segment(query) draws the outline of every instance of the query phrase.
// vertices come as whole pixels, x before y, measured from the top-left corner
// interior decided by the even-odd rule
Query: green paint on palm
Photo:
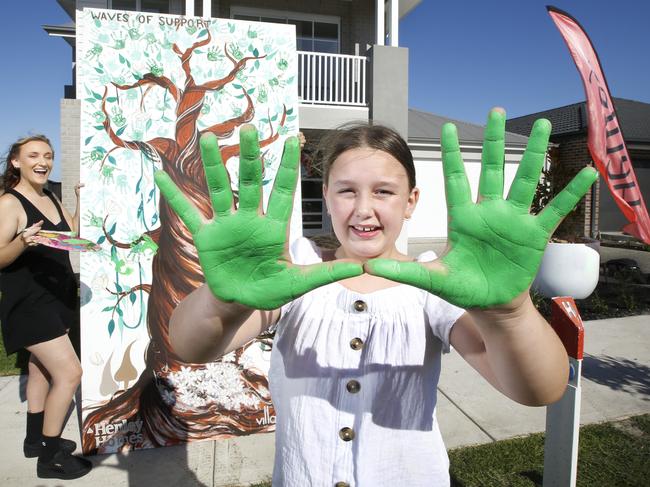
[[[274,309],[317,287],[362,273],[361,264],[345,262],[300,266],[290,263],[287,247],[287,227],[292,212],[293,198],[298,172],[300,148],[297,138],[292,136],[286,140],[281,163],[265,214],[261,212],[262,190],[262,169],[257,131],[251,126],[243,126],[240,131],[240,160],[239,205],[235,211],[227,170],[221,160],[216,137],[210,133],[201,137],[200,146],[207,184],[215,216],[207,222],[163,170],[155,173],[155,181],[164,197],[192,234],[207,284],[217,298],[226,302],[237,302],[256,309]]]
[[[441,144],[448,213],[448,252],[437,261],[440,266],[380,259],[369,260],[365,267],[369,273],[424,289],[454,304],[467,308],[486,308],[506,304],[528,289],[537,272],[546,245],[551,235],[560,222],[579,202],[599,176],[593,168],[585,168],[536,216],[530,214],[529,210],[543,164],[551,128],[550,122],[543,119],[536,121],[507,199],[503,199],[503,181],[505,114],[494,109],[489,116],[483,150],[478,203],[473,202],[460,151],[456,128],[453,124],[445,124],[442,129]]]

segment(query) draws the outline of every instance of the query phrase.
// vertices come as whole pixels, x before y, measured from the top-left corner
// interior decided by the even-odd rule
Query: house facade
[[[71,18],[69,24],[43,26],[50,35],[63,37],[75,49],[75,11],[87,8],[131,10],[192,16],[227,18],[293,24],[296,28],[298,59],[299,122],[307,141],[305,153],[313,152],[324,133],[344,123],[370,120],[393,127],[408,141],[414,155],[419,186],[423,189],[418,209],[407,224],[398,244],[403,251],[414,253],[432,244],[446,241],[447,223],[439,136],[441,126],[448,118],[408,108],[408,49],[399,46],[399,19],[418,6],[421,0],[332,0],[317,2],[304,2],[296,0],[194,0],[57,0]],[[80,139],[79,134],[80,101],[76,99],[75,84],[65,89],[66,96],[61,101],[61,147],[63,200],[68,207],[74,205],[72,188],[79,178]],[[317,171],[311,171],[303,165],[302,180],[302,200],[303,230],[305,235],[326,234],[332,232],[322,198],[322,180]],[[475,192],[478,185],[483,127],[456,121],[471,184]],[[516,163],[523,153],[527,137],[508,133],[507,139],[505,182],[508,188],[516,170]]]
[[[350,121],[367,121],[371,119],[388,124],[398,130],[404,137],[408,137],[408,50],[398,46],[398,20],[418,5],[419,0],[331,0],[326,2],[229,0],[57,0],[72,20],[67,24],[42,26],[50,35],[64,38],[72,47],[72,68],[74,72],[75,24],[76,11],[88,8],[130,10],[191,16],[228,18],[291,24],[296,26],[299,74],[299,125],[313,145],[323,132]],[[75,81],[65,89],[65,98],[61,100],[61,151],[64,204],[74,206],[72,187],[79,178],[78,162],[80,157],[79,127],[80,101],[76,99]],[[306,235],[328,232],[328,223],[323,217],[326,213],[323,207],[320,178],[306,175],[303,184],[303,210]]]
[[[406,223],[408,227],[408,253],[414,256],[427,249],[442,250],[447,236],[447,217],[441,155],[440,134],[442,125],[447,122],[453,122],[457,127],[461,150],[473,197],[477,196],[481,164],[481,157],[484,127],[409,108],[409,145],[413,154],[416,170],[417,185],[421,190],[420,199],[412,218]],[[527,136],[506,132],[505,140],[504,193],[508,191],[513,180],[528,139]]]
[[[527,134],[536,118],[548,118],[553,126],[551,141],[557,145],[553,155],[554,159],[562,169],[564,180],[572,177],[583,167],[593,162],[587,146],[588,128],[588,119],[585,102],[574,104],[520,117],[509,119],[506,126],[509,131],[522,134]],[[612,98],[623,136],[625,140],[638,183],[647,205],[650,194],[650,104],[621,98]],[[627,221],[617,206],[606,184],[601,178],[575,211],[566,218],[559,230],[564,234],[580,235],[596,237],[600,234],[619,233]]]

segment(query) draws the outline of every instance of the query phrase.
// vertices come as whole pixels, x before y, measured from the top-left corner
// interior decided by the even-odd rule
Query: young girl
[[[361,126],[340,132],[325,157],[323,194],[340,247],[330,256],[300,239],[287,251],[286,232],[296,180],[298,154],[297,141],[289,138],[265,215],[261,209],[261,167],[255,129],[242,127],[238,210],[234,209],[228,178],[214,137],[201,138],[203,160],[215,216],[207,222],[162,172],[155,176],[162,193],[192,232],[207,282],[181,302],[170,321],[170,336],[177,355],[190,362],[210,361],[240,346],[273,325],[278,325],[268,377],[277,417],[274,486],[449,486],[448,461],[435,415],[437,385],[442,354],[452,346],[499,391],[523,404],[540,405],[555,401],[563,394],[568,372],[568,360],[561,342],[532,304],[528,292],[550,234],[596,179],[595,171],[587,169],[536,218],[528,213],[548,142],[551,126],[545,119],[536,123],[507,201],[502,198],[505,119],[503,110],[492,110],[487,124],[478,202],[472,202],[453,124],[443,127],[442,144],[449,222],[449,244],[444,256],[431,263],[414,262],[394,246],[404,220],[411,216],[419,199],[412,156],[403,138],[382,126]]]
[[[12,145],[7,156],[3,182],[4,193],[0,198],[0,268],[2,272],[1,286],[0,315],[4,344],[8,355],[24,347],[30,353],[26,394],[28,404],[26,436],[23,447],[26,458],[38,456],[37,473],[40,478],[73,479],[84,475],[90,471],[92,465],[89,461],[70,455],[77,447],[73,441],[60,438],[64,423],[73,395],[80,382],[81,366],[66,331],[76,322],[77,304],[77,288],[67,252],[38,245],[34,238],[39,230],[78,231],[78,201],[76,214],[72,217],[52,193],[45,189],[53,165],[54,153],[48,138],[38,135],[18,140]],[[75,188],[78,199],[79,185]]]

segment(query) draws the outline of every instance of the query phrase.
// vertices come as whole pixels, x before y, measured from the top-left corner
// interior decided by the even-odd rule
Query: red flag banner
[[[587,100],[588,126],[588,147],[598,170],[607,183],[617,205],[630,223],[624,226],[623,231],[632,235],[650,245],[650,219],[632,165],[606,81],[597,55],[589,38],[578,22],[570,15],[554,7],[547,6],[548,12],[564,39],[583,81]]]

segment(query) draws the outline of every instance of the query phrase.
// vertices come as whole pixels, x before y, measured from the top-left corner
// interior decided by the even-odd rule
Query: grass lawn
[[[0,336],[0,376],[8,376],[21,374],[21,369],[25,371],[28,358],[27,353],[23,351],[7,356],[4,347],[3,341]]]
[[[650,473],[650,413],[622,421],[586,426],[580,429],[577,485],[586,487],[607,486],[638,486],[649,485]],[[452,486],[460,487],[481,486],[491,487],[506,486],[542,486],[544,434],[535,434],[528,437],[502,441],[495,443],[449,451],[451,467]]]

